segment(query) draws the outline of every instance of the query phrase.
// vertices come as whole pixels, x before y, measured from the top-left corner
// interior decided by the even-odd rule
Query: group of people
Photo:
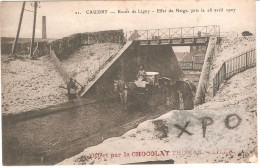
[[[186,110],[189,110],[194,108],[193,98],[194,94],[196,91],[196,87],[193,82],[190,81],[185,79],[181,79],[173,83],[171,83],[171,79],[164,77],[163,76],[160,80],[159,88],[161,88],[166,97],[166,105],[171,106],[178,109],[180,108],[181,103],[183,107],[182,108]],[[127,100],[128,91],[128,88],[125,82],[119,80],[115,83],[114,83],[116,87],[119,92],[121,103],[126,104]],[[140,66],[137,76],[137,82],[140,82],[147,81],[147,74],[143,66]]]
[[[78,91],[78,84],[79,84],[74,78],[74,81],[71,77],[68,83],[67,81],[67,87],[62,87],[66,89],[67,89],[68,100],[73,103],[74,99],[77,99]],[[127,100],[127,96],[128,90],[127,92],[128,87],[127,86],[124,82],[119,80],[117,84],[118,85],[118,89],[120,94],[120,96],[122,103],[126,104]],[[145,71],[143,66],[141,66],[138,72],[137,76],[138,80],[143,81],[145,81],[147,76],[147,75]]]

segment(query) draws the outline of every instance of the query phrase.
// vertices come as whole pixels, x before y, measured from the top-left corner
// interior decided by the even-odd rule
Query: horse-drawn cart
[[[151,109],[151,110],[161,105],[163,106],[167,106],[171,109],[180,109],[180,93],[183,103],[183,108],[188,110],[194,108],[193,100],[193,96],[196,91],[196,87],[191,81],[187,80],[178,80],[173,83],[170,78],[164,77],[159,77],[159,72],[146,72],[146,78],[139,78],[133,82],[125,82],[121,80],[115,81],[114,85],[115,87],[115,91],[119,92],[120,97],[121,101],[127,109]]]
[[[158,87],[158,83],[159,73],[157,72],[146,72],[146,77],[144,78],[139,78],[133,82],[125,82],[120,80],[116,81],[115,82],[114,87],[115,85],[115,91],[118,91],[120,96],[121,102],[122,103],[126,104],[127,109],[131,108],[131,109],[135,108],[136,109],[145,109],[148,107],[154,106],[154,104],[156,100],[154,96],[154,94],[158,93],[159,92]]]

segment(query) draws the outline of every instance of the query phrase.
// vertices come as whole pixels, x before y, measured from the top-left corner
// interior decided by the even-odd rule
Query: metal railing
[[[235,31],[231,32],[220,32],[220,37],[224,38],[225,37],[233,36],[234,37],[238,37],[239,36],[238,32],[233,32]]]
[[[142,30],[138,30],[130,31],[128,40],[151,40],[164,39],[183,38],[202,37],[219,36],[220,32],[220,26],[218,25],[211,25],[207,26],[203,26],[187,27],[172,28],[162,29],[156,29]]]
[[[215,96],[217,91],[219,90],[221,83],[222,83],[226,80],[231,78],[232,76],[255,66],[256,66],[256,49],[252,49],[240,55],[228,60],[224,62],[219,70],[213,80],[213,96]]]
[[[179,64],[183,70],[188,70],[201,71],[203,66],[203,63],[199,63],[192,61],[180,61]]]

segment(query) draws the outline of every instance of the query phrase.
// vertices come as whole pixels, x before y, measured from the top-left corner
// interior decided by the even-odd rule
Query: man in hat
[[[145,71],[143,66],[140,66],[137,77],[138,79],[138,81],[145,81],[147,76],[146,71]]]

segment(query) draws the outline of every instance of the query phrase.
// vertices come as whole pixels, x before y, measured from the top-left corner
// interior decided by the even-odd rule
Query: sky
[[[98,31],[107,30],[123,29],[125,32],[135,30],[154,29],[180,27],[215,25],[221,25],[221,31],[234,31],[241,32],[245,30],[248,30],[255,33],[255,0],[190,0],[174,0],[170,1],[112,1],[94,2],[78,1],[48,2],[41,2],[37,11],[36,38],[41,38],[41,28],[42,16],[47,16],[47,34],[48,38],[60,38],[72,34],[77,33]],[[22,4],[22,2],[0,2],[1,28],[1,37],[13,37],[16,35]],[[33,14],[34,13],[25,11],[23,19],[20,37],[25,37],[30,38],[32,34]],[[182,10],[187,10],[196,9],[201,10],[201,8],[206,10],[210,8],[215,9],[235,9],[235,12],[213,12],[209,13],[205,12],[191,13],[176,12],[176,9]],[[127,11],[132,12],[133,9],[141,11],[150,10],[150,14],[144,14],[138,13],[134,14],[130,13],[126,14],[117,14],[118,10]],[[108,10],[108,14],[86,14],[86,10]],[[157,13],[157,9],[163,9],[167,11],[172,8],[174,13]],[[32,10],[31,2],[27,2],[25,9]],[[82,14],[75,14],[75,12],[79,12]]]

